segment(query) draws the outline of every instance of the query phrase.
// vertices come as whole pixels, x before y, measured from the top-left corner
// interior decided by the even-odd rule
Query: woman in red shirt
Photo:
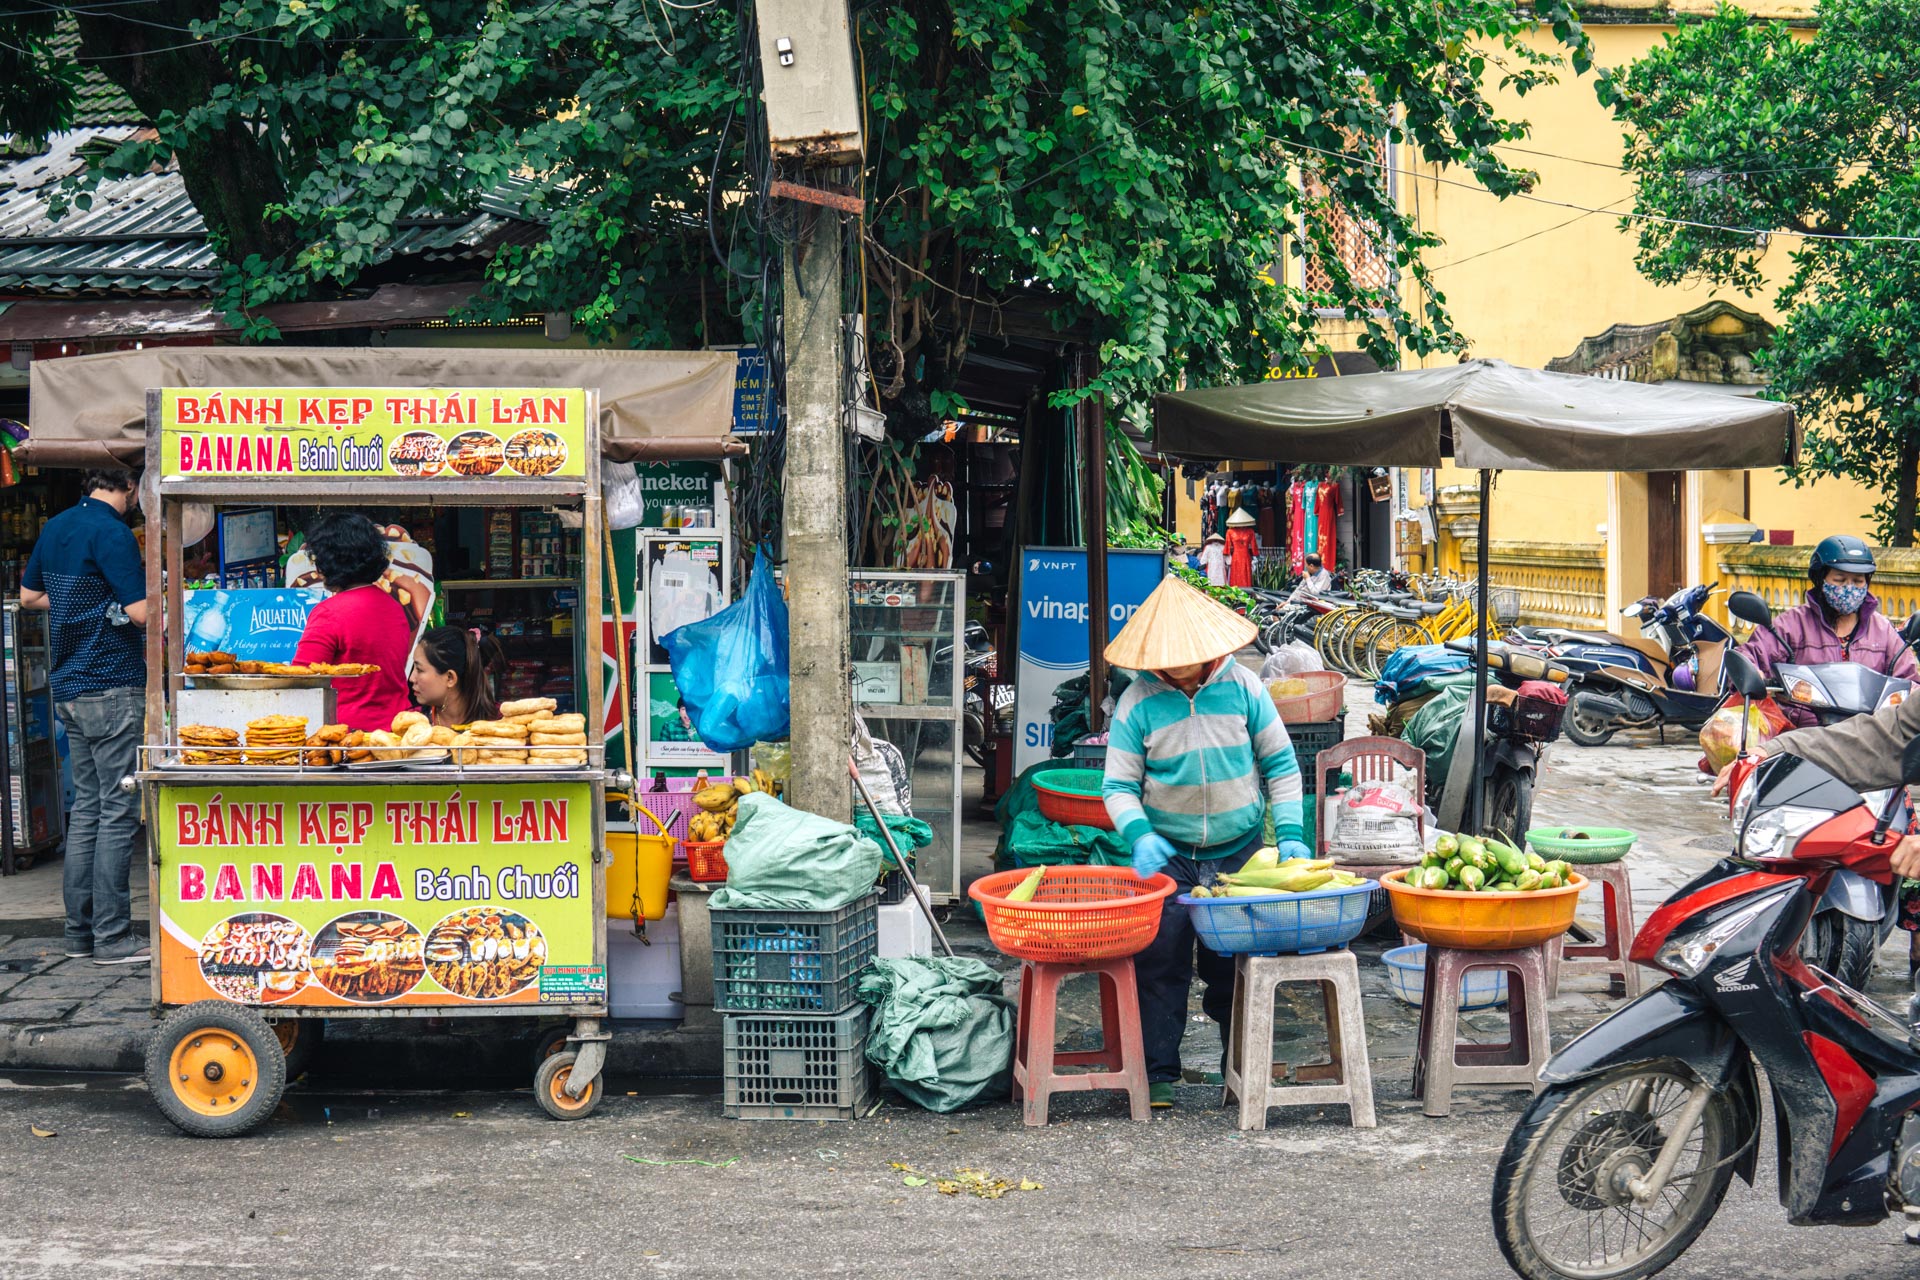
[[[330,595],[310,615],[293,659],[295,663],[367,663],[379,668],[367,676],[336,679],[336,714],[351,730],[389,730],[396,715],[412,708],[407,677],[413,631],[405,608],[377,584],[389,566],[389,546],[373,522],[356,512],[323,515],[309,531],[305,546]]]

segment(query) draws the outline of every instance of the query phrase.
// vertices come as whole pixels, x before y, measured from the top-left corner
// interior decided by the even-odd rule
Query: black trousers
[[[1223,1047],[1231,1033],[1232,999],[1236,960],[1215,952],[1198,941],[1187,909],[1168,898],[1155,939],[1134,958],[1148,1078],[1153,1083],[1177,1081],[1181,1075],[1181,1044],[1187,1024],[1189,987],[1196,970],[1205,987],[1202,1003],[1205,1014],[1220,1026]],[[1176,881],[1177,893],[1189,893],[1197,885],[1211,885],[1219,873],[1236,869],[1245,858],[1230,856],[1204,860],[1175,856],[1162,871]]]

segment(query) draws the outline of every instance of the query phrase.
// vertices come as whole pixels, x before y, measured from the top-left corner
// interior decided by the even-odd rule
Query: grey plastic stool
[[[1552,1054],[1547,1005],[1552,985],[1549,971],[1555,942],[1514,949],[1481,951],[1428,946],[1412,1093],[1423,1101],[1423,1113],[1431,1118],[1449,1115],[1454,1087],[1464,1085],[1522,1085],[1538,1091],[1538,1075]],[[1458,1004],[1462,978],[1469,969],[1501,968],[1509,971],[1508,993],[1509,1041],[1499,1045],[1458,1044]]]
[[[1275,1106],[1348,1105],[1352,1127],[1375,1127],[1371,1076],[1356,959],[1350,951],[1341,949],[1308,955],[1268,957],[1240,956],[1236,966],[1231,1042],[1224,1074],[1223,1101],[1239,1098],[1238,1127],[1242,1130],[1265,1130],[1268,1110]],[[1330,1062],[1295,1069],[1295,1085],[1276,1085],[1272,1079],[1275,994],[1282,984],[1309,982],[1319,984],[1329,1032]]]

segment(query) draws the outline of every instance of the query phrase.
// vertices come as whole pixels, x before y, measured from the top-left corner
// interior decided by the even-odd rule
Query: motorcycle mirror
[[[1908,618],[1901,630],[1900,634],[1904,643],[1910,646],[1920,642],[1920,612],[1917,612]]]
[[[1734,689],[1748,700],[1758,700],[1766,695],[1766,683],[1764,677],[1750,659],[1737,650],[1730,649],[1724,654],[1723,665],[1727,679]]]
[[[1902,779],[1905,786],[1920,785],[1920,737],[1916,737],[1908,742],[1903,751],[1902,760]]]
[[[1762,597],[1753,591],[1742,590],[1731,593],[1728,599],[1728,610],[1734,616],[1755,626],[1769,626],[1772,618],[1771,609]]]

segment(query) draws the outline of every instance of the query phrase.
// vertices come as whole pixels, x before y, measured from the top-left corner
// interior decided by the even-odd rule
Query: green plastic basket
[[[1033,776],[1032,782],[1035,787],[1066,794],[1095,797],[1100,797],[1105,772],[1096,769],[1062,767],[1039,772]]]
[[[1545,858],[1564,860],[1569,863],[1591,865],[1615,862],[1625,857],[1637,840],[1636,833],[1625,829],[1594,827],[1544,827],[1530,830],[1527,835],[1528,846]]]

